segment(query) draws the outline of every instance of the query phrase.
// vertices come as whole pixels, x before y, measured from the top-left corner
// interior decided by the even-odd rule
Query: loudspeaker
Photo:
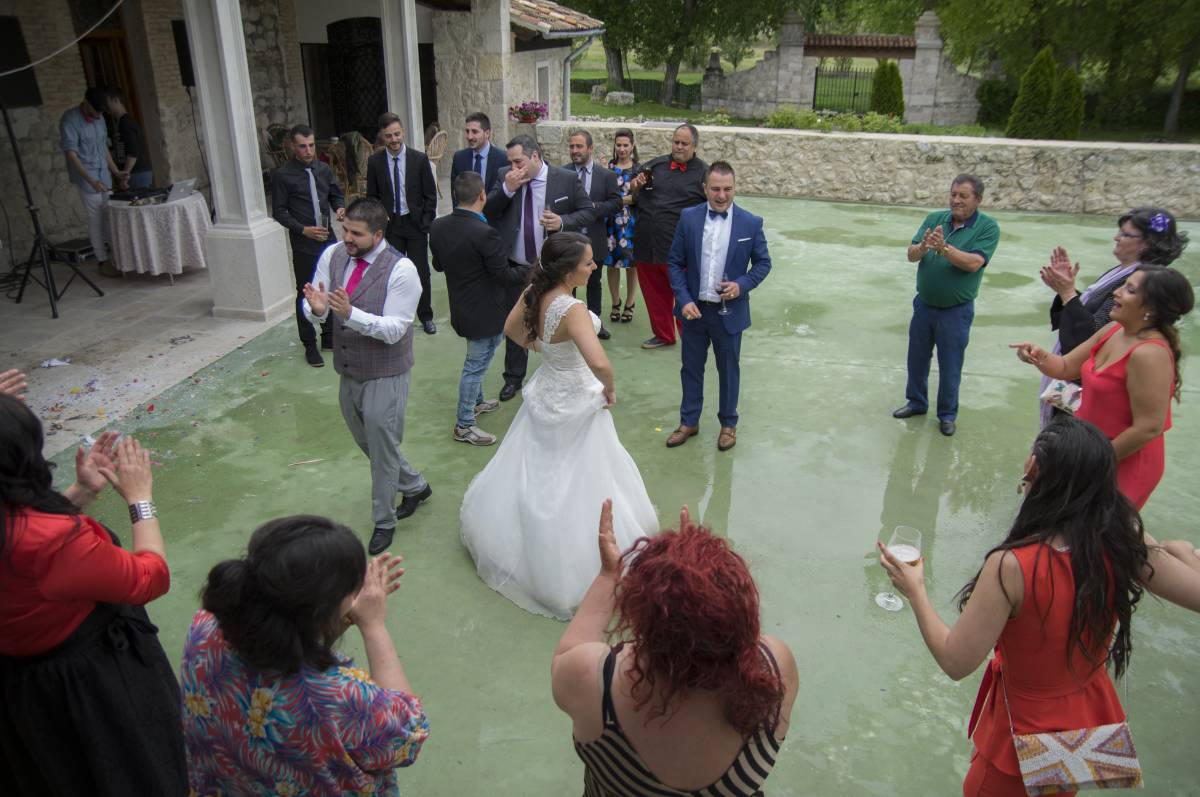
[[[195,78],[186,28],[185,20],[171,20],[180,73],[183,85],[190,88],[195,87]]]
[[[0,79],[0,101],[9,108],[38,107],[42,102],[34,71],[29,69]],[[19,19],[14,16],[0,16],[0,72],[27,65],[30,61]]]

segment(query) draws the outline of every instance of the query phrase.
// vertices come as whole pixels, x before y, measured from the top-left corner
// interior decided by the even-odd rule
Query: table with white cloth
[[[107,211],[112,258],[115,266],[122,272],[148,273],[154,275],[165,273],[173,277],[187,268],[206,268],[203,243],[204,235],[212,227],[207,201],[201,193],[196,192],[172,202],[137,206],[110,202]]]

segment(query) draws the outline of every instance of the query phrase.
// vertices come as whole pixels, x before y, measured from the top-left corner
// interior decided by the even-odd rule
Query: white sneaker
[[[456,427],[454,431],[454,440],[477,446],[487,446],[495,444],[497,440],[496,436],[488,433],[476,426],[472,426],[468,428]]]
[[[474,411],[477,415],[480,414],[492,412],[500,408],[500,402],[497,400],[484,400],[475,406]]]

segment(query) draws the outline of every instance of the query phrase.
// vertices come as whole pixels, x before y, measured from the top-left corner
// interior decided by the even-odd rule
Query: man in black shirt
[[[135,119],[127,110],[124,104],[122,94],[113,88],[106,92],[106,105],[105,110],[114,121],[117,128],[117,151],[115,160],[120,166],[120,171],[113,177],[123,188],[150,188],[153,184],[153,172],[143,133]]]
[[[317,260],[331,239],[330,220],[331,215],[342,221],[345,215],[344,196],[329,166],[316,158],[315,132],[307,125],[296,125],[289,133],[293,157],[273,172],[271,178],[271,204],[273,218],[289,231],[297,293],[297,326],[307,362],[314,367],[323,367],[324,361],[317,347],[315,329],[303,314],[302,306],[304,285],[311,281]],[[332,349],[332,330],[327,322],[322,324],[322,348]]]

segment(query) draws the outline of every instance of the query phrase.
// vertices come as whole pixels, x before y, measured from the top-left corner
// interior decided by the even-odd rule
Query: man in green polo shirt
[[[990,261],[998,243],[1000,231],[995,220],[977,211],[983,197],[983,183],[971,174],[959,174],[951,184],[950,209],[930,213],[915,234],[907,251],[908,262],[918,262],[916,288],[910,325],[907,364],[906,404],[892,414],[900,420],[928,412],[928,379],[933,349],[937,350],[939,381],[936,409],[941,433],[950,437],[956,430],[959,384],[974,311],[973,304],[981,283],[984,268]]]

